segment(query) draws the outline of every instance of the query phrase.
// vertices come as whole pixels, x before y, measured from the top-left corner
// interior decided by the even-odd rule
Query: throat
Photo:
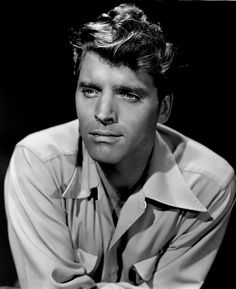
[[[124,192],[129,193],[127,192],[133,191],[133,189],[140,180],[144,172],[145,168],[145,167],[138,169],[133,169],[131,168],[130,170],[124,169],[117,169],[117,167],[109,166],[105,165],[98,165],[97,168],[102,181],[108,192],[112,194],[115,198],[119,199],[123,197]]]
[[[145,181],[147,174],[147,166],[149,162],[149,159],[147,160],[144,166],[140,167],[139,170],[117,170],[117,167],[105,165],[98,164],[96,163],[99,174],[106,194],[110,209],[114,225],[116,227],[119,218],[120,212],[123,206],[130,196],[142,187]]]

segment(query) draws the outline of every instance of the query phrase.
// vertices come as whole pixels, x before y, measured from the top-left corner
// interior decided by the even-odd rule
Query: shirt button
[[[147,206],[147,204],[145,200],[142,205],[142,209],[144,209],[145,210]]]

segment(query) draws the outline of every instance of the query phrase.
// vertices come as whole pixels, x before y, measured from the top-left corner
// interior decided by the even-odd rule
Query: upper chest
[[[79,248],[96,256],[108,256],[113,254],[112,252],[121,246],[121,250],[126,253],[125,255],[129,256],[129,262],[136,262],[138,258],[143,258],[155,255],[172,239],[177,229],[181,219],[180,210],[167,207],[160,204],[154,204],[147,199],[141,194],[136,194],[128,199],[120,211],[118,222],[115,227],[113,220],[111,209],[109,202],[105,195],[99,199],[90,198],[82,199],[68,199],[66,207],[67,220],[74,248]]]

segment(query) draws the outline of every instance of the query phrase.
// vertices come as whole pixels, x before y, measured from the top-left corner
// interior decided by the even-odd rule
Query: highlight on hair
[[[79,74],[80,65],[86,52],[91,51],[96,53],[111,65],[124,65],[135,71],[143,70],[153,77],[155,85],[160,89],[165,90],[171,89],[166,74],[172,63],[174,55],[174,48],[172,44],[166,41],[160,24],[150,22],[142,10],[133,4],[121,4],[108,12],[103,14],[98,17],[97,21],[84,24],[79,30],[72,30],[70,41],[73,49],[75,68],[75,73]]]

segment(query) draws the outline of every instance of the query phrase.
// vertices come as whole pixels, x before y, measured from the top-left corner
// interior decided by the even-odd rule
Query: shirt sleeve
[[[5,179],[5,204],[8,223],[9,240],[21,288],[22,289],[43,288],[47,289],[60,288],[74,289],[83,288],[91,288],[96,285],[93,280],[87,275],[84,267],[79,263],[75,262],[73,248],[69,230],[66,224],[66,220],[62,204],[62,199],[52,197],[54,193],[58,190],[58,185],[56,180],[49,171],[43,162],[33,153],[25,147],[21,146],[17,146],[11,159]]]

